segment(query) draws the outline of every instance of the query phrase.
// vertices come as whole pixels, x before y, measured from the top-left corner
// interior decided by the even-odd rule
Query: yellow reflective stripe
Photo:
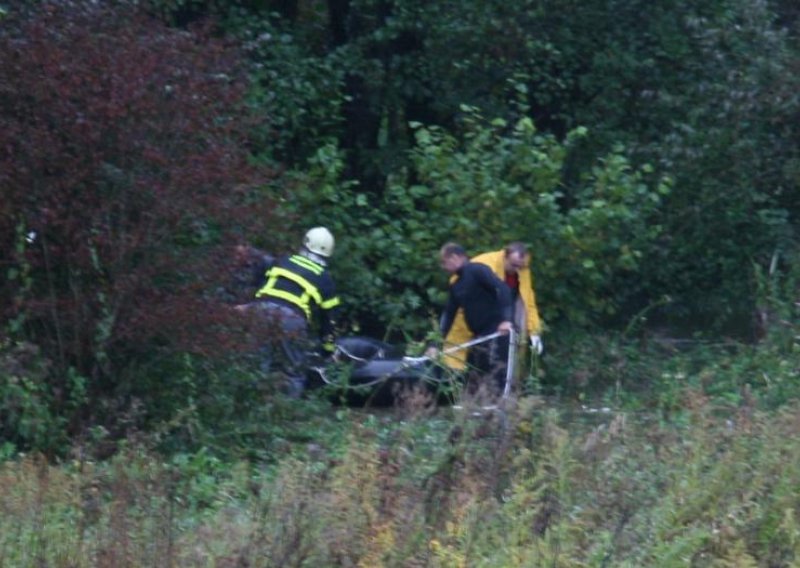
[[[268,278],[266,283],[261,289],[256,292],[255,297],[261,297],[267,295],[274,287],[277,278],[273,274],[275,268],[268,270],[267,274]]]
[[[330,309],[340,305],[340,300],[338,296],[330,299],[320,304],[321,309]]]
[[[314,273],[315,275],[319,275],[323,272],[324,268],[310,260],[304,257],[297,255],[293,255],[290,259],[290,261],[303,267]]]
[[[313,299],[321,309],[328,310],[340,305],[340,298],[336,296],[323,301],[322,296],[318,288],[302,276],[285,268],[275,266],[267,272],[267,282],[255,295],[258,299],[267,296],[278,298],[286,301],[301,308],[308,318],[312,317],[308,300]],[[290,260],[296,264],[319,274],[323,272],[324,268],[303,257],[295,255]],[[304,292],[300,295],[276,288],[277,282],[281,277],[297,284]]]
[[[275,272],[280,272],[280,269],[274,268],[269,272],[270,277],[266,285],[256,293],[256,297],[270,296],[282,299],[300,308],[306,315],[307,319],[311,318],[310,308],[308,304],[308,295],[305,293],[301,296],[275,288],[278,276]]]
[[[280,267],[274,267],[268,272],[269,278],[265,286],[256,293],[256,297],[270,296],[282,299],[301,308],[308,318],[312,317],[309,304],[309,298],[313,298],[318,305],[322,305],[322,298],[317,288],[300,275]],[[297,295],[287,291],[281,290],[276,288],[276,283],[279,277],[283,277],[299,285],[303,290],[303,295]]]
[[[317,304],[322,304],[322,299],[319,290],[303,277],[295,273],[280,267],[277,267],[272,269],[271,273],[273,278],[282,277],[286,278],[299,285],[303,289],[306,294],[315,300]]]
[[[295,305],[302,309],[308,320],[311,316],[310,309],[307,302],[303,302],[302,298],[290,293],[280,290],[274,289],[269,291],[269,296],[282,299]]]

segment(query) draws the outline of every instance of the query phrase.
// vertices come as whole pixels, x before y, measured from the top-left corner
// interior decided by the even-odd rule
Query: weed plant
[[[703,390],[701,377],[691,377],[673,394],[680,399],[680,414],[611,411],[586,422],[560,411],[540,397],[526,396],[489,411],[483,399],[463,400],[457,409],[432,405],[421,395],[406,397],[403,407],[382,414],[339,408],[329,422],[341,434],[325,443],[299,443],[283,458],[268,465],[255,461],[225,463],[203,451],[167,459],[152,450],[145,439],[134,441],[104,463],[79,458],[55,466],[36,456],[21,456],[0,466],[0,566],[444,566],[792,566],[799,559],[800,406],[792,401],[776,409],[764,407],[755,395],[725,407]]]
[[[205,381],[218,387],[216,396],[198,394],[184,414],[146,434],[133,429],[108,459],[99,459],[105,440],[101,430],[81,441],[59,463],[36,454],[15,454],[4,446],[0,475],[0,567],[249,566],[369,567],[688,566],[796,566],[800,561],[800,417],[797,327],[760,345],[700,344],[689,349],[610,336],[573,343],[573,357],[560,369],[530,366],[542,374],[520,380],[518,394],[495,405],[483,392],[458,394],[457,405],[443,405],[425,390],[410,390],[397,397],[397,407],[378,411],[331,404],[327,398],[287,399],[257,383],[251,392],[244,383],[226,391],[222,375],[206,375]],[[570,377],[556,398],[546,392],[546,381],[558,376]],[[589,367],[591,353],[602,354],[598,361]]]

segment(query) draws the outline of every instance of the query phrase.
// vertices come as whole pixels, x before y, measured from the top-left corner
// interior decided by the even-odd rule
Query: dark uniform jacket
[[[452,325],[458,308],[462,308],[467,325],[473,334],[480,336],[494,333],[501,322],[513,320],[513,310],[511,294],[507,285],[494,274],[490,268],[483,264],[467,262],[456,272],[457,279],[450,287],[449,299],[441,321],[441,334],[446,337]]]
[[[280,259],[266,271],[266,283],[255,293],[258,299],[265,300],[289,307],[302,313],[309,323],[317,319],[320,326],[320,334],[324,339],[333,333],[333,325],[336,309],[340,302],[335,290],[334,282],[325,267],[304,256],[296,254]]]

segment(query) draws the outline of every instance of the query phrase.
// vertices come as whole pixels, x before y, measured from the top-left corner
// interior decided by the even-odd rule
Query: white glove
[[[533,351],[539,355],[541,355],[543,351],[543,344],[540,335],[530,335],[530,344]]]

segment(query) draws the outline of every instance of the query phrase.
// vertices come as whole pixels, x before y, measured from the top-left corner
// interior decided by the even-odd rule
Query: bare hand
[[[431,346],[426,349],[424,355],[434,360],[437,356],[438,358],[439,350],[435,347]]]
[[[508,333],[512,331],[513,327],[513,326],[512,322],[508,321],[503,321],[505,322],[501,322],[498,326],[497,331],[503,333]]]

